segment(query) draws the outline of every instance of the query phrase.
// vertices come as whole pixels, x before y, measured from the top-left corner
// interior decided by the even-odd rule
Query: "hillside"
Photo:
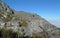
[[[60,38],[59,36],[60,36],[59,34],[60,30],[55,26],[50,23],[40,16],[39,15],[26,12],[22,11],[15,11],[5,4],[4,2],[0,1],[0,38]]]

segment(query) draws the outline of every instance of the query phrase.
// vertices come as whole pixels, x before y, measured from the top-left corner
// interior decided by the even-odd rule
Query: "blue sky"
[[[24,11],[28,12],[35,13],[39,15],[47,20],[58,27],[60,27],[59,24],[60,26],[60,1],[58,0],[1,0],[4,2],[8,5],[11,6],[9,7],[17,11]]]

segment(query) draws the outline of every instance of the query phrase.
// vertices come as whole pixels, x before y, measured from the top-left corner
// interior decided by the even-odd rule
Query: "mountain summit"
[[[12,10],[10,7],[0,0],[0,38],[60,38],[59,35],[60,30],[55,26],[51,24],[43,18],[36,14],[28,13],[29,12],[19,11],[20,12]]]

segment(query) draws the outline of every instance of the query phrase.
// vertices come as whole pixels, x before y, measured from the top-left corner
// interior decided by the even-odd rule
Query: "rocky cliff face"
[[[57,27],[51,24],[43,18],[35,14],[27,13],[28,12],[20,11],[20,12],[14,11],[14,10],[12,10],[11,8],[9,8],[9,6],[7,6],[4,2],[0,1],[0,38],[59,38],[59,32],[58,31],[59,31],[59,29],[57,29]],[[3,34],[3,33],[5,33]],[[11,31],[12,30],[12,31]],[[5,31],[5,32],[4,31]],[[7,33],[8,32],[8,33]],[[14,34],[14,35],[13,35]],[[11,35],[12,35],[12,36]],[[7,37],[6,37],[7,36]]]

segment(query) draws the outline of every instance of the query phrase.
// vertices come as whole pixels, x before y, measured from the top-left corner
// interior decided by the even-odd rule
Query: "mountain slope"
[[[59,32],[58,31],[59,31],[59,29],[57,29],[57,27],[49,23],[48,21],[45,20],[45,19],[36,14],[28,13],[28,12],[20,11],[20,12],[12,10],[9,6],[7,6],[4,2],[0,1],[0,34],[1,36],[0,36],[1,38],[7,38],[8,37],[8,38],[59,38]],[[4,32],[4,31],[6,31]],[[13,34],[15,34],[13,35]],[[5,35],[7,35],[5,36]],[[6,37],[6,36],[8,36]],[[7,33],[8,32],[8,33]],[[2,33],[2,34],[1,33]],[[10,34],[10,35],[9,35]]]

